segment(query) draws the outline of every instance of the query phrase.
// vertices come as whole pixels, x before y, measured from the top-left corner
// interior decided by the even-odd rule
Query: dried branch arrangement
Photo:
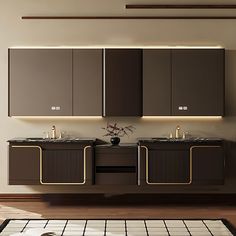
[[[123,126],[118,126],[118,124],[116,123],[112,124],[108,122],[106,127],[102,127],[106,132],[107,133],[103,136],[120,137],[129,136],[129,134],[133,134],[133,133],[135,129],[135,127],[131,125],[126,126],[122,127]]]

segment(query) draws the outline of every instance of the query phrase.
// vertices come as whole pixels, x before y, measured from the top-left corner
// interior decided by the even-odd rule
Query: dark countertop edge
[[[96,147],[101,148],[99,147],[103,148],[110,147],[114,148],[125,147],[130,148],[134,147],[138,147],[138,143],[121,143],[117,145],[108,144],[96,145]]]
[[[87,142],[96,143],[97,139],[91,139],[93,138],[89,139],[88,137],[88,139],[72,140],[34,140],[30,141],[25,139],[13,139],[7,140],[7,142],[12,143],[25,143],[29,144],[40,143],[48,143],[52,144],[55,143],[63,143],[67,144],[68,143],[83,143]]]
[[[12,143],[25,143],[29,144],[42,143],[51,143],[49,144],[58,143],[62,144],[77,143],[84,143],[89,142],[94,144],[99,147],[115,147],[117,146],[116,145],[111,145],[110,143],[106,143],[101,140],[94,138],[87,138],[75,140],[71,139],[72,140],[68,139],[69,140],[64,139],[60,140],[61,139],[53,140],[49,140],[51,139],[45,140],[34,140],[30,141],[25,138],[16,138],[12,139],[6,141]],[[138,137],[137,142],[131,143],[120,143],[120,145],[117,145],[118,147],[121,146],[128,147],[132,147],[136,146],[141,143],[148,143],[152,144],[159,143],[206,143],[218,142],[222,142],[226,141],[226,140],[219,138],[199,139],[171,140],[161,140],[149,138],[139,138]]]
[[[222,142],[226,141],[223,139],[217,138],[215,139],[204,139],[200,140],[202,139],[197,140],[199,139],[193,140],[195,139],[175,140],[161,140],[145,139],[140,139],[136,142],[141,143],[148,143],[152,144],[159,143],[169,143],[167,144],[174,143],[209,143],[218,142]]]

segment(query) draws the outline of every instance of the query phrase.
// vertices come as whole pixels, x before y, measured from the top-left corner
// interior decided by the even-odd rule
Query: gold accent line
[[[137,180],[137,185],[140,186],[141,184],[140,168],[141,165],[140,160],[141,162],[140,158],[141,152],[141,148],[139,144],[138,147],[138,161],[137,166],[138,164],[138,168],[137,173],[138,171],[137,175],[138,179]]]
[[[93,147],[89,145],[90,146],[85,146],[83,150],[84,158],[84,177],[83,182],[71,183],[63,183],[65,182],[59,183],[60,182],[56,183],[47,183],[43,182],[42,177],[42,158],[41,156],[40,167],[40,173],[41,171],[40,179],[40,183],[43,185],[82,185],[86,184],[86,177],[87,179],[86,172],[87,174],[86,169],[86,151],[87,149]]]
[[[104,117],[106,114],[106,75],[105,71],[106,67],[106,52],[104,48],[102,51],[103,55],[102,53],[102,58],[103,62],[102,60],[103,66],[102,64],[103,69],[102,74],[102,85],[103,89],[102,94],[102,104],[103,102],[102,113]]]
[[[190,155],[192,156],[193,149],[196,148],[215,148],[213,147],[217,148],[221,148],[223,146],[215,145],[193,145],[195,146],[191,146],[190,149]]]
[[[193,145],[195,146],[191,146],[190,149],[190,157],[192,162],[193,150],[195,148],[215,148],[213,147],[217,148],[221,148],[221,146],[217,145]]]
[[[152,182],[154,183],[149,182],[149,163],[148,148],[145,146],[141,146],[141,148],[145,148],[146,152],[146,183],[149,185],[190,185],[192,182],[192,155],[190,155],[190,163],[189,178],[189,182],[183,183],[174,183],[176,182],[170,183],[171,182],[164,183]]]

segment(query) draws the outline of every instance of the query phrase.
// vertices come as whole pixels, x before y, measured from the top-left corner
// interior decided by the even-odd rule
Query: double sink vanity
[[[221,119],[224,115],[224,84],[225,50],[220,48],[146,48],[139,48],[9,48],[9,116],[14,118],[37,117],[90,117],[138,117],[144,120],[151,117],[187,117]],[[127,192],[157,192],[163,188],[171,190],[175,188],[189,190],[199,188],[195,186],[220,186],[224,184],[225,176],[225,142],[220,139],[192,138],[180,137],[175,138],[139,138],[136,143],[129,144],[113,145],[102,143],[95,138],[43,139],[13,139],[9,141],[9,185],[76,185],[80,191],[91,192],[95,191],[106,192],[114,191]]]
[[[224,141],[220,139],[192,138],[188,139],[150,138],[140,138],[137,143],[116,145],[106,144],[99,144],[99,140],[91,138],[77,138],[73,139],[17,139],[9,140],[9,185],[70,185],[87,186],[92,189],[101,186],[111,186],[115,188],[118,186],[136,186],[137,191],[143,188],[150,188],[154,191],[163,186],[178,186],[183,185],[190,187],[196,185],[224,185],[224,164],[225,160]]]

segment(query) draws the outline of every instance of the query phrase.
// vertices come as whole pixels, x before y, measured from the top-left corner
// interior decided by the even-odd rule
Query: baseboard
[[[1,202],[6,201],[42,201],[43,199],[43,195],[45,194],[0,194],[0,200]]]
[[[0,194],[0,202],[17,201],[22,201],[29,202],[34,201],[45,202],[49,202],[52,204],[71,204],[96,205],[101,204],[99,205],[115,204],[119,203],[125,205],[146,204],[144,205],[163,204],[205,204],[212,205],[210,204],[236,205],[236,194],[131,194],[115,195],[93,194],[55,194]]]

